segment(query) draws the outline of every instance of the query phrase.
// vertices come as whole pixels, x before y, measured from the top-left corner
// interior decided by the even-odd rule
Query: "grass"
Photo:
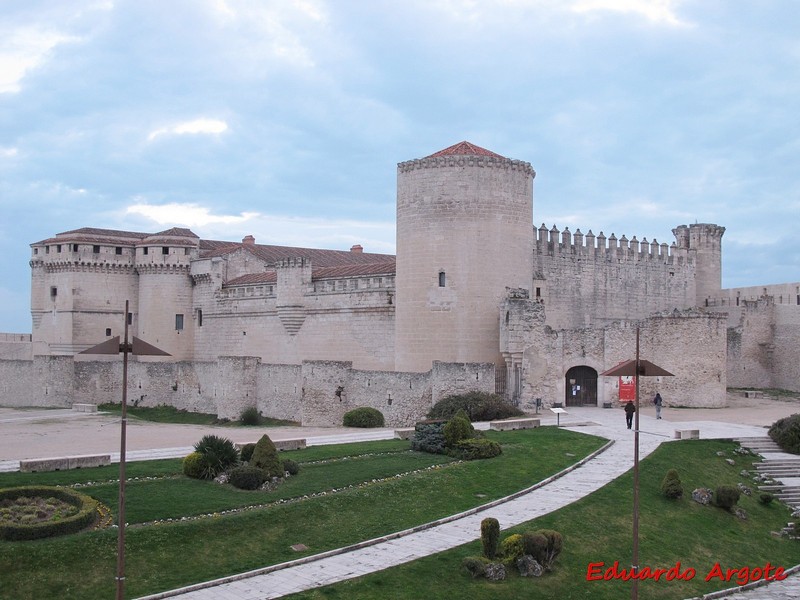
[[[206,425],[220,425],[243,426],[239,421],[231,421],[227,419],[219,419],[216,414],[191,412],[166,405],[161,405],[154,407],[139,407],[128,404],[126,412],[129,417],[134,417],[146,421],[164,423]],[[298,426],[297,422],[259,416],[259,421],[253,425],[268,427],[281,426]],[[121,404],[111,403],[106,403],[98,406],[99,411],[115,414],[121,414]]]
[[[748,512],[746,522],[719,508],[699,505],[690,499],[691,491],[700,486],[714,488],[722,484],[750,483],[738,475],[752,460],[734,456],[732,442],[700,440],[665,444],[643,462],[640,472],[640,565],[665,568],[681,563],[681,569],[694,568],[697,574],[689,581],[643,581],[639,583],[640,597],[654,600],[687,598],[736,585],[716,578],[708,582],[703,581],[718,561],[723,569],[762,566],[767,562],[789,568],[800,561],[800,541],[774,537],[770,532],[780,530],[790,518],[787,506],[776,503],[764,507],[757,501],[757,491],[750,497],[742,496],[738,504]],[[589,563],[604,562],[604,569],[618,560],[623,569],[630,564],[632,548],[631,519],[632,477],[629,473],[580,501],[532,522],[503,531],[503,535],[545,528],[560,531],[564,537],[564,549],[553,572],[532,581],[513,574],[506,581],[497,583],[472,579],[460,565],[464,557],[481,554],[479,541],[447,552],[354,580],[290,596],[295,600],[343,599],[347,598],[393,600],[424,598],[430,600],[461,598],[496,600],[524,598],[614,600],[630,596],[631,582],[611,581],[586,581]],[[660,483],[669,468],[677,468],[683,482],[684,498],[675,502],[660,495]],[[733,456],[737,463],[734,468],[723,461]],[[718,451],[725,452],[726,456],[716,456]]]
[[[552,428],[489,434],[503,445],[504,455],[491,460],[456,463],[444,457],[410,452],[408,442],[394,441],[311,448],[285,453],[301,464],[300,475],[284,483],[272,496],[259,492],[246,492],[207,482],[190,481],[177,474],[179,461],[152,462],[154,481],[131,481],[126,488],[126,513],[131,523],[177,515],[209,515],[196,520],[130,527],[127,532],[126,593],[132,597],[232,574],[351,544],[446,516],[522,489],[570,465],[603,444],[601,439]],[[0,542],[0,571],[3,575],[0,598],[107,598],[113,595],[115,563],[116,530],[104,530],[33,542]],[[0,474],[0,486],[55,482],[65,483],[64,477],[70,475],[82,482],[105,481],[109,475],[108,467],[61,473]],[[220,511],[287,496],[300,497],[334,487],[341,491],[228,515]],[[117,487],[106,482],[80,489],[115,508]],[[132,477],[148,477],[147,463],[131,463],[128,470]],[[290,550],[290,546],[301,542],[311,549],[300,554]],[[445,464],[441,469],[425,469],[433,464]]]

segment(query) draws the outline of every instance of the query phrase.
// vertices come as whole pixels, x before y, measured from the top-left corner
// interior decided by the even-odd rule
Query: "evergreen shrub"
[[[474,437],[474,428],[470,422],[468,417],[465,411],[460,410],[443,426],[443,432],[445,440],[445,446],[449,448],[454,446],[462,440]]]
[[[384,415],[377,409],[370,407],[359,407],[344,414],[343,421],[343,425],[347,427],[371,428],[384,427]]]
[[[264,471],[260,468],[247,465],[244,465],[233,468],[228,474],[228,482],[236,488],[246,490],[257,490],[264,482]]]
[[[473,391],[463,394],[453,395],[443,398],[432,407],[427,416],[432,419],[450,419],[460,410],[465,410],[471,422],[480,421],[488,421],[520,416],[524,413],[504,400],[501,396],[485,392]]]
[[[204,479],[207,470],[204,456],[198,452],[193,452],[184,457],[182,464],[182,468],[184,475],[191,478],[200,479]]]
[[[511,565],[516,564],[517,559],[526,553],[524,551],[523,538],[521,534],[513,534],[503,539],[500,545],[500,553],[505,563]]]
[[[795,454],[800,454],[800,412],[778,420],[772,425],[768,431],[769,435],[775,443],[779,445],[783,451]]]
[[[772,503],[775,497],[773,494],[769,493],[762,493],[759,497],[759,502],[763,505],[767,506]]]
[[[255,447],[250,462],[250,466],[256,467],[264,471],[265,478],[278,477],[283,477],[284,473],[282,462],[278,455],[278,452],[274,444],[266,434],[260,438]]]
[[[293,476],[298,474],[300,469],[299,464],[295,461],[291,459],[284,459],[282,462],[284,472],[288,473]]]
[[[661,484],[661,490],[664,496],[670,499],[678,499],[682,497],[683,493],[683,488],[678,473],[676,469],[669,469]]]
[[[731,510],[737,503],[740,497],[740,491],[734,486],[726,485],[722,485],[717,487],[714,494],[715,502],[717,506],[726,510]]]
[[[500,535],[500,530],[499,521],[494,518],[484,518],[481,523],[481,539],[483,555],[489,560],[493,560],[498,554],[498,547]]]
[[[411,441],[412,449],[416,451],[440,454],[445,454],[446,450],[445,445],[445,437],[443,431],[445,424],[443,421],[433,421],[416,423],[414,436]]]
[[[258,426],[261,420],[261,415],[259,411],[256,406],[249,406],[242,410],[239,420],[240,423],[245,426]]]
[[[256,444],[252,443],[248,443],[241,446],[240,452],[240,458],[242,462],[249,463],[252,457],[253,452],[255,448]]]
[[[493,458],[502,454],[502,449],[499,443],[485,438],[472,438],[459,441],[455,445],[448,453],[450,455],[465,461],[483,459]]]
[[[533,532],[525,532],[522,537],[522,542],[524,553],[532,556],[547,571],[552,571],[553,565],[556,559],[563,549],[563,537],[559,532],[551,530],[540,530]]]
[[[462,566],[471,574],[473,578],[479,578],[485,576],[485,568],[488,563],[487,559],[483,557],[470,556],[463,559]]]
[[[194,447],[195,451],[204,456],[203,464],[204,470],[203,479],[212,479],[229,468],[236,465],[239,460],[239,451],[231,440],[214,435],[205,435]]]

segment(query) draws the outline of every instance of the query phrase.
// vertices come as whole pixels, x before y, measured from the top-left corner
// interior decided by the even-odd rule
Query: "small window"
[[[51,286],[50,290],[50,294],[51,298],[56,298],[57,296],[57,287],[55,286]]]
[[[106,337],[110,337],[112,332],[111,328],[106,328],[105,333]]]
[[[541,296],[541,289],[540,287],[536,287],[535,292],[535,296],[536,298],[540,298]]]
[[[188,248],[185,248],[185,252],[184,252],[186,256],[190,255],[190,248],[186,247]]]
[[[133,314],[129,312],[128,314],[127,312],[127,321],[128,325],[132,325],[133,321]]]
[[[143,255],[148,255],[149,251],[149,249],[148,247],[144,247],[143,250]]]
[[[169,247],[162,247],[162,254],[164,255],[168,255],[169,253]]]
[[[178,331],[183,330],[184,326],[184,315],[182,314],[176,314],[175,317],[175,329]]]
[[[197,312],[197,319],[198,327],[202,327],[203,323],[203,316],[202,309],[198,309]]]
[[[115,254],[118,255],[122,255],[122,247],[117,246],[116,248],[115,246]]]
[[[45,248],[45,253],[48,254],[49,254],[50,250],[50,248],[51,247],[47,246]]]
[[[79,245],[77,244],[73,244],[72,247],[72,251],[74,252],[78,252],[79,250]]]
[[[34,248],[33,254],[36,255],[38,255],[38,248]]]
[[[57,254],[62,252],[62,245],[60,244],[59,243],[56,247]]]
[[[439,287],[446,287],[446,275],[444,271],[440,271],[438,275],[438,283]]]
[[[97,254],[100,253],[100,246],[98,245],[93,245],[93,253]]]

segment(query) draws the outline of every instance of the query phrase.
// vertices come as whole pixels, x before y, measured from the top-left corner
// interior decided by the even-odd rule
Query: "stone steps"
[[[764,459],[760,462],[752,463],[758,474],[767,475],[778,483],[758,486],[758,490],[774,494],[777,498],[796,510],[800,508],[800,486],[783,484],[782,480],[800,478],[800,457],[783,452],[779,446],[767,436],[756,438],[740,438],[736,440],[744,447],[749,449],[758,454],[775,454],[779,455]]]

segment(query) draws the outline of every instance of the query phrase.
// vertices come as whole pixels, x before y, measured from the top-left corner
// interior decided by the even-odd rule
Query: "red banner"
[[[619,398],[620,402],[635,401],[636,378],[632,376],[619,376]]]

